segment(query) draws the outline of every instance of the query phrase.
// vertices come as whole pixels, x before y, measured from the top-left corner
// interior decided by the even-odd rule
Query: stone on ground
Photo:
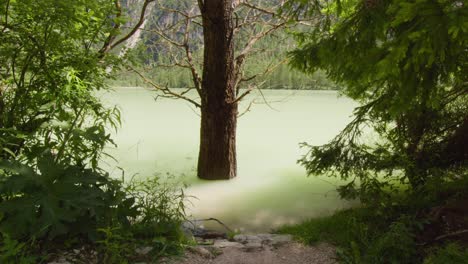
[[[270,264],[335,264],[335,248],[327,244],[320,244],[316,246],[307,246],[293,241],[291,235],[265,234],[257,234],[255,235],[237,235],[230,241],[223,239],[219,239],[211,240],[209,245],[202,240],[200,245],[193,247],[201,250],[205,249],[212,254],[210,256],[197,253],[192,250],[186,253],[182,259],[174,259],[165,263],[174,264]],[[218,253],[214,254],[215,250]]]

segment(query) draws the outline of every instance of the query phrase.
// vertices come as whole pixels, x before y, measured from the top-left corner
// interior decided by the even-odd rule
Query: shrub
[[[414,263],[416,250],[413,232],[404,222],[396,222],[391,224],[388,230],[374,239],[367,249],[365,263],[394,263],[403,264],[407,263],[409,264]]]
[[[126,189],[127,195],[135,200],[135,206],[138,211],[138,215],[132,219],[132,223],[131,231],[134,237],[139,239],[148,240],[148,242],[154,249],[154,251],[161,255],[168,253],[179,253],[181,246],[185,241],[185,236],[181,229],[182,223],[185,219],[185,207],[186,197],[183,188],[179,188],[177,184],[169,182],[171,180],[163,181],[157,176],[142,180],[133,180],[127,185]]]
[[[33,237],[37,239],[53,239],[60,236],[84,236],[92,240],[96,240],[97,228],[116,224],[118,222],[125,225],[129,225],[127,217],[136,216],[137,212],[133,204],[134,198],[128,198],[117,181],[110,179],[107,174],[103,174],[89,169],[56,163],[49,154],[39,159],[37,171],[30,167],[13,162],[1,161],[0,167],[3,171],[0,175],[0,196],[1,200],[0,211],[3,217],[0,222],[0,230],[15,239],[23,239]]]
[[[313,244],[317,242],[324,241],[338,245],[344,245],[358,237],[364,238],[365,234],[369,231],[362,227],[362,218],[364,218],[365,211],[358,209],[350,209],[348,210],[340,211],[331,216],[310,219],[298,225],[283,226],[277,231],[280,233],[285,233],[292,234],[297,239],[307,244]]]
[[[72,246],[97,243],[100,263],[122,263],[134,257],[136,247],[141,246],[152,246],[152,259],[163,255],[179,253],[186,240],[180,226],[185,217],[185,195],[182,188],[163,182],[156,176],[142,181],[132,181],[128,184],[112,179],[105,173],[72,165],[57,164],[51,155],[44,155],[38,162],[37,170],[17,162],[0,161],[0,231],[3,235],[0,239],[0,259],[4,263],[28,263],[31,254],[46,254],[49,249],[66,249]],[[43,245],[41,249],[35,248],[28,242],[33,240]]]
[[[28,255],[27,248],[26,244],[10,238],[8,234],[3,233],[0,237],[0,263],[13,264],[29,264],[36,263],[36,258]]]
[[[424,264],[448,264],[446,263],[455,264],[468,264],[468,249],[466,248],[463,249],[461,246],[455,243],[450,243],[442,247],[437,249],[424,260]]]

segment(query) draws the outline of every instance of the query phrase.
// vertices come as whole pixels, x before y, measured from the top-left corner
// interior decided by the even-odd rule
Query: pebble
[[[194,246],[196,247],[189,247],[189,250],[196,254],[197,254],[205,258],[212,258],[213,256],[211,252],[207,249],[204,247],[198,246]]]
[[[198,246],[194,248],[206,248],[210,250],[218,249],[231,248],[237,248],[247,252],[263,251],[266,247],[271,247],[276,248],[292,241],[293,239],[291,235],[269,234],[260,234],[252,235],[240,234],[235,236],[234,236],[232,240],[230,241],[226,239],[205,239],[197,238]],[[205,255],[205,253],[200,253],[199,251],[199,255]]]
[[[244,247],[243,249],[247,252],[249,252],[260,251],[264,249],[262,243],[260,242],[248,242]]]
[[[214,247],[221,248],[231,247],[236,248],[242,248],[244,245],[238,242],[234,242],[226,240],[216,240],[213,245]]]
[[[69,261],[62,257],[61,256],[58,260],[51,262],[47,263],[50,264],[71,264]]]
[[[153,247],[152,247],[147,246],[147,247],[138,248],[134,251],[138,254],[141,255],[147,255],[152,249],[153,251]]]

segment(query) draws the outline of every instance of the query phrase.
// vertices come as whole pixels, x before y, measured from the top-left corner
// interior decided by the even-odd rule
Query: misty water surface
[[[186,192],[198,198],[193,200],[189,212],[193,218],[216,217],[232,227],[249,231],[267,231],[280,225],[299,221],[308,218],[331,214],[338,209],[348,206],[346,202],[339,199],[335,191],[336,180],[323,177],[307,177],[304,169],[295,162],[307,151],[299,147],[299,143],[322,144],[333,138],[349,121],[356,103],[344,97],[339,97],[336,91],[310,91],[264,90],[264,95],[268,105],[260,94],[255,94],[246,99],[240,107],[240,112],[244,111],[250,102],[255,101],[248,113],[239,118],[237,135],[238,143],[238,177],[234,180],[211,182],[198,180],[195,175],[199,138],[199,118],[197,110],[184,101],[159,98],[156,102],[154,92],[138,88],[117,88],[113,91],[102,96],[107,103],[119,105],[122,112],[122,127],[114,137],[119,148],[109,150],[120,163],[110,163],[111,171],[115,176],[122,175],[117,166],[124,169],[126,177],[137,174],[137,177],[145,177],[157,173],[161,175],[168,173],[180,177],[190,184]]]

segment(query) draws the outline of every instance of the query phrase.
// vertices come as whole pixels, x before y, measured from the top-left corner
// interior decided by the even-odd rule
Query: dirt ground
[[[189,251],[181,258],[166,262],[172,264],[327,264],[338,263],[334,260],[335,254],[335,248],[326,244],[320,244],[316,246],[306,246],[296,242],[291,242],[276,248],[272,247],[268,247],[251,251],[247,251],[244,249],[233,247],[222,248],[218,254],[205,254],[199,252]]]

